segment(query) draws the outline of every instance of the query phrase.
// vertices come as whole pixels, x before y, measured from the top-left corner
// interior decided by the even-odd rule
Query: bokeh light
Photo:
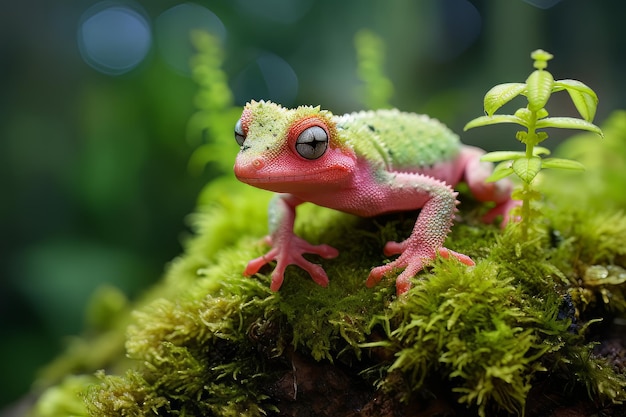
[[[194,3],[183,3],[168,9],[158,16],[155,22],[155,37],[160,56],[167,64],[178,72],[187,75],[191,72],[189,61],[195,51],[191,43],[190,31],[199,29],[207,31],[222,40],[226,39],[226,28],[220,19],[211,11],[207,8]]]
[[[118,5],[107,2],[101,2],[92,7],[85,12],[80,20],[78,32],[78,43],[80,52],[84,60],[95,69],[105,74],[114,75],[124,74],[138,66],[146,57],[151,47],[152,39],[150,26],[148,21],[138,7],[132,8],[126,5]]]

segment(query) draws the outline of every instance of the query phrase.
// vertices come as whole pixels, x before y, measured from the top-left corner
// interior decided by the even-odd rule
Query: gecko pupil
[[[325,152],[328,146],[328,135],[326,131],[319,126],[313,126],[304,130],[298,137],[296,141],[296,150],[301,157],[312,160],[321,157]]]

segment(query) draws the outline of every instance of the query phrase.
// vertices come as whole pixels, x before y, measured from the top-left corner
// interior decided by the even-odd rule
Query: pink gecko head
[[[332,119],[332,114],[317,107],[304,106],[291,110],[270,102],[259,102],[251,101],[246,106],[235,128],[235,138],[241,147],[234,166],[235,175],[242,182],[275,192],[290,193],[318,188],[327,188],[332,185],[340,186],[343,179],[350,175],[356,162],[356,156],[350,148],[342,145]]]

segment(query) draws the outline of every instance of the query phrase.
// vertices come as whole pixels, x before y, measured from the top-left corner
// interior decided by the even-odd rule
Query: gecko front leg
[[[305,252],[318,255],[326,259],[330,259],[338,256],[338,250],[328,245],[313,245],[294,234],[295,208],[303,202],[290,194],[277,194],[271,201],[269,207],[269,227],[270,233],[265,240],[272,246],[271,250],[264,255],[250,261],[244,271],[244,275],[251,276],[258,272],[262,267],[272,261],[276,260],[276,267],[272,273],[270,289],[277,292],[284,281],[284,273],[288,265],[296,265],[308,272],[313,281],[325,288],[328,284],[328,276],[322,267],[307,260],[302,256]]]
[[[427,199],[424,203],[419,204],[422,208],[411,234],[404,242],[389,242],[385,245],[384,252],[386,256],[399,254],[398,258],[387,264],[372,269],[366,282],[367,287],[375,286],[382,277],[398,269],[405,269],[396,279],[396,290],[398,295],[406,293],[410,288],[410,278],[414,276],[428,264],[432,262],[438,254],[446,258],[453,256],[466,265],[473,266],[474,262],[467,256],[450,250],[442,246],[452,225],[457,202],[455,193],[446,183],[418,174],[398,174],[396,180],[403,184],[403,189],[412,189],[413,197],[409,194],[405,198]]]

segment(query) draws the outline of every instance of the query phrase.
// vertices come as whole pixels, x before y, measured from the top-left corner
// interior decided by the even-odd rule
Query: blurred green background
[[[179,254],[188,231],[185,217],[195,209],[199,192],[216,174],[210,166],[201,174],[191,175],[187,165],[195,146],[204,138],[188,138],[187,123],[194,112],[193,99],[196,89],[187,63],[192,53],[189,30],[204,28],[222,39],[226,56],[225,69],[238,106],[250,99],[270,99],[288,106],[317,103],[337,113],[362,109],[353,37],[360,29],[369,29],[380,36],[387,46],[385,68],[394,85],[393,104],[401,109],[433,114],[459,132],[467,121],[482,113],[482,95],[497,82],[523,81],[532,69],[529,53],[540,47],[556,55],[549,68],[556,78],[577,78],[592,87],[600,97],[598,124],[615,108],[626,108],[626,55],[625,4],[617,1],[560,0],[340,0],[226,0],[187,2],[158,0],[142,1],[28,0],[6,2],[0,15],[0,249],[0,409],[26,393],[39,368],[61,351],[67,337],[81,332],[86,304],[95,289],[106,283],[119,287],[132,300],[159,278],[168,262]],[[463,141],[493,150],[514,147],[511,130],[494,128],[463,133]],[[555,112],[574,115],[566,94],[559,103],[557,94]],[[503,144],[498,143],[500,132],[506,132]],[[232,158],[238,148],[232,139]]]

